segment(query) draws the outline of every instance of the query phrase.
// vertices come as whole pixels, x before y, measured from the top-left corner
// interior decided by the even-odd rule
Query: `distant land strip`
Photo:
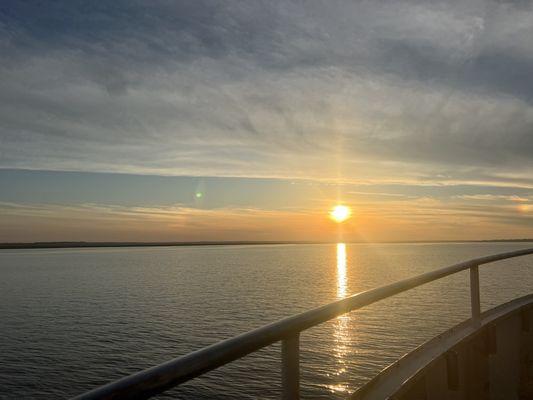
[[[205,241],[183,242],[92,242],[79,241],[75,242],[41,242],[19,243],[0,243],[0,249],[25,249],[48,248],[88,248],[111,247],[136,247],[191,246],[209,246],[254,245],[270,245],[303,244],[332,244],[338,242],[330,241],[234,241]],[[533,238],[524,238],[522,239],[503,239],[481,240],[449,240],[403,241],[361,242],[363,241],[353,242],[347,241],[347,243],[370,243],[379,244],[410,243],[414,244],[421,243],[473,243],[496,242],[533,242]]]

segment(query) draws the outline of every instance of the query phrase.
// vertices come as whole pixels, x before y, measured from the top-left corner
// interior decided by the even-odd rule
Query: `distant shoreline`
[[[311,241],[207,241],[185,242],[82,242],[43,242],[21,243],[0,243],[0,249],[38,249],[61,248],[85,248],[120,247],[172,247],[195,246],[224,246],[247,245],[279,245],[302,244],[333,244],[337,242]],[[527,239],[504,239],[482,240],[438,240],[416,241],[395,241],[373,242],[346,242],[349,243],[399,244],[448,243],[482,243],[499,242],[522,243],[533,242],[533,238]]]

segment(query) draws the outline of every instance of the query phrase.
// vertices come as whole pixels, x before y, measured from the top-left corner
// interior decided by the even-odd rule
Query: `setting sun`
[[[351,213],[351,212],[350,208],[344,205],[338,205],[334,207],[330,213],[331,218],[335,221],[340,223],[344,221],[350,217]]]

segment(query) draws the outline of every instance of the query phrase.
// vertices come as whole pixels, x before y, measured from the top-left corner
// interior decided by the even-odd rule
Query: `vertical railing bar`
[[[480,299],[479,276],[479,270],[478,265],[473,265],[475,266],[470,267],[470,282],[471,302],[471,306],[472,322],[477,326],[480,322],[480,316],[481,312],[480,305]]]
[[[300,375],[299,366],[299,332],[282,341],[282,400],[298,400],[299,398]]]

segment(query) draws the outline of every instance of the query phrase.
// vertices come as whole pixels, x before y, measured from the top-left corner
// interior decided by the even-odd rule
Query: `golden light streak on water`
[[[343,243],[338,243],[337,246],[337,298],[344,298],[347,293],[347,282],[346,269],[347,265],[346,252],[346,245]]]
[[[349,391],[347,382],[338,383],[338,377],[342,377],[347,371],[349,351],[350,353],[349,345],[351,339],[349,329],[350,314],[345,314],[338,317],[335,321],[333,336],[334,342],[333,352],[337,366],[336,370],[333,374],[337,379],[337,383],[328,386],[329,390],[335,393],[344,393]],[[346,247],[345,243],[338,243],[336,248],[337,268],[337,298],[340,299],[346,297],[348,293],[347,280],[347,264]]]

